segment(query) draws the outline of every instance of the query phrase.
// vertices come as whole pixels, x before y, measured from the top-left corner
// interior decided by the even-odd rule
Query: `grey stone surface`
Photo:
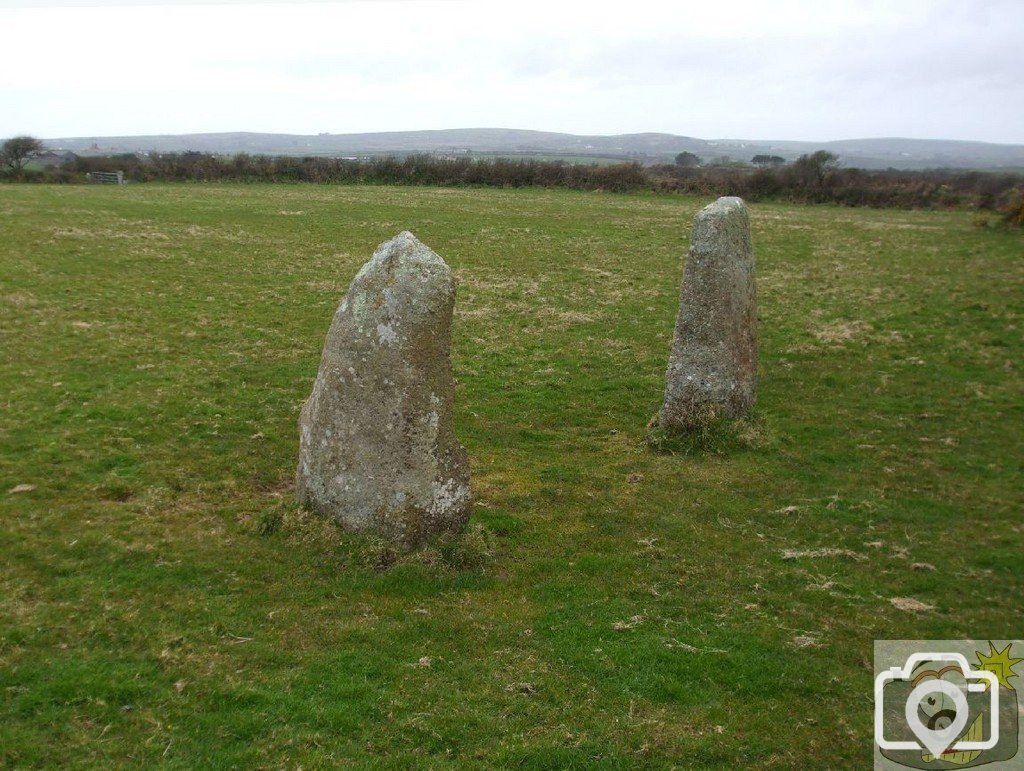
[[[741,198],[723,197],[701,210],[695,217],[689,254],[681,289],[680,304],[666,378],[665,400],[658,419],[663,428],[687,429],[712,410],[717,417],[737,417],[749,412],[755,403],[757,356],[755,271],[748,210]]]
[[[455,295],[455,280],[446,262],[406,231],[380,246],[356,276],[333,317],[315,384],[300,416],[300,455],[297,473],[298,502],[354,531],[370,531],[401,547],[411,548],[443,531],[461,531],[469,518],[471,501],[468,458],[453,431],[454,382],[450,361],[450,333]]]

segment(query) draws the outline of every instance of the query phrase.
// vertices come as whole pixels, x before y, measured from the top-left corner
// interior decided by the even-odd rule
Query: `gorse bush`
[[[1000,208],[1003,223],[1011,227],[1015,227],[1020,228],[1024,227],[1024,193],[1019,189],[1010,192],[1007,202]]]

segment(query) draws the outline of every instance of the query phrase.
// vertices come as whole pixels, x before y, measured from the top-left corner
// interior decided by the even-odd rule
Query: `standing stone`
[[[380,246],[358,273],[337,310],[328,333],[317,378],[300,417],[300,457],[296,476],[299,504],[331,518],[350,530],[372,532],[403,548],[411,548],[444,531],[462,531],[470,514],[469,466],[466,452],[453,433],[454,382],[448,353],[456,283],[446,262],[407,231]]]
[[[680,305],[666,377],[665,402],[658,417],[662,428],[685,430],[710,417],[737,417],[748,413],[756,400],[756,372],[757,364],[755,279],[748,210],[740,197],[722,197],[699,212],[695,218],[688,260],[680,294]]]

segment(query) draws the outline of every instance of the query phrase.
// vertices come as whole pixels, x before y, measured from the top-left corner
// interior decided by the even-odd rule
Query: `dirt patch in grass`
[[[836,321],[814,330],[812,334],[819,342],[829,345],[840,345],[847,342],[863,339],[873,331],[872,326],[866,322],[858,320],[851,321]]]

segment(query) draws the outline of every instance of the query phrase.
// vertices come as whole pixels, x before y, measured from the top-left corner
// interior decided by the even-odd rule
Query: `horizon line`
[[[929,138],[906,136],[864,136],[835,139],[787,139],[777,138],[717,137],[707,138],[664,131],[640,131],[606,134],[583,134],[573,132],[487,126],[470,126],[438,129],[393,129],[369,131],[324,132],[300,133],[279,131],[235,130],[167,132],[124,134],[66,134],[43,137],[44,140],[125,139],[137,139],[151,137],[209,136],[239,134],[303,137],[336,137],[389,134],[436,133],[463,131],[501,131],[559,135],[584,138],[610,138],[644,136],[660,136],[705,142],[761,143],[765,144],[776,143],[824,144],[846,142],[887,140],[893,141],[938,142],[953,142],[992,145],[1008,147],[1024,147],[1024,142],[996,142],[988,140],[943,138]]]

